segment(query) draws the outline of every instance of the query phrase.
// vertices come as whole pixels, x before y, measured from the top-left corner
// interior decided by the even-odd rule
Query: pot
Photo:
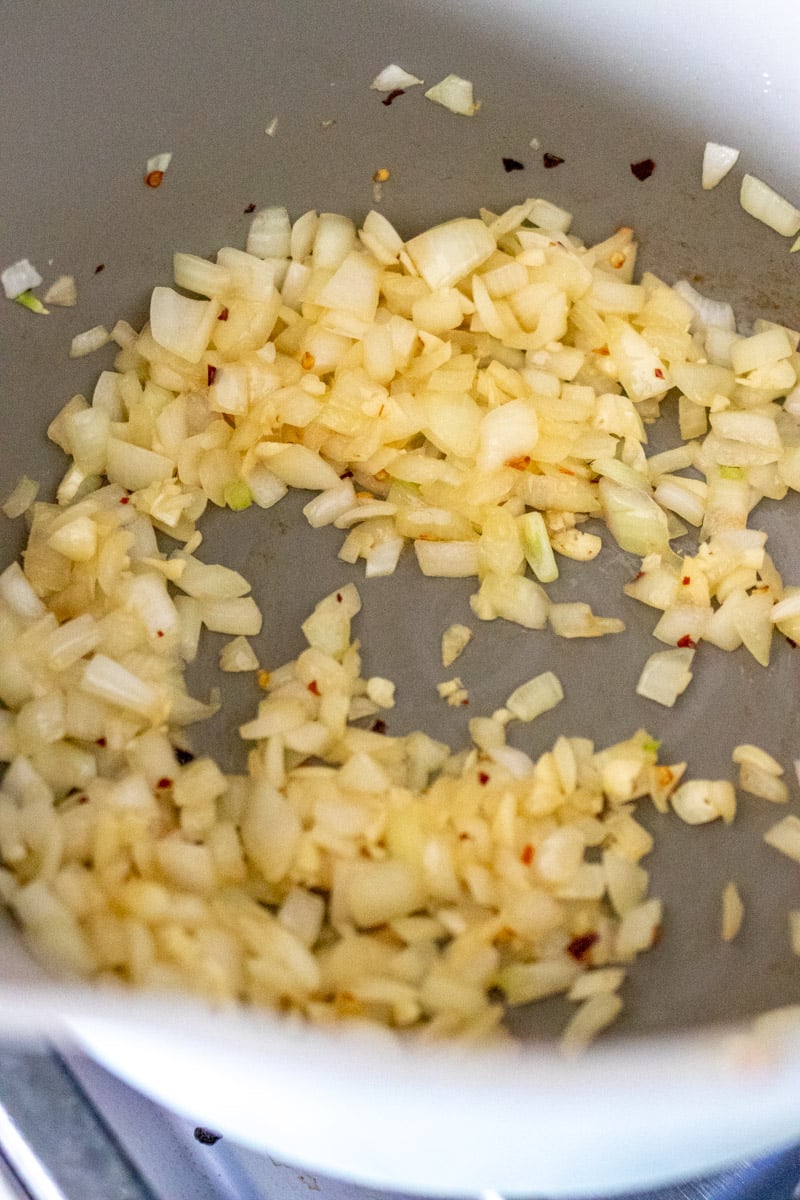
[[[0,111],[5,197],[0,260],[23,258],[78,280],[79,307],[39,318],[9,303],[0,312],[6,430],[0,453],[0,491],[8,492],[21,471],[52,484],[61,456],[42,434],[52,415],[72,393],[86,391],[114,356],[69,360],[69,340],[78,331],[123,317],[139,328],[153,284],[169,282],[173,249],[209,255],[221,244],[243,245],[252,205],[285,204],[294,216],[312,207],[362,217],[373,205],[373,174],[389,169],[379,207],[405,237],[440,220],[541,195],[575,213],[574,229],[589,242],[629,223],[641,242],[640,267],[730,301],[744,320],[760,315],[798,327],[797,266],[784,240],[742,212],[737,196],[742,168],[797,197],[796,115],[800,92],[795,63],[800,14],[783,0],[646,6],[623,0],[565,5],[549,0],[394,1],[232,0],[221,6],[195,0],[110,6],[94,0],[38,8],[8,0],[1,54],[6,100]],[[797,901],[796,867],[771,853],[760,840],[775,811],[753,800],[730,828],[695,830],[651,816],[659,838],[649,869],[668,913],[664,942],[631,971],[623,1017],[611,1035],[582,1062],[564,1062],[552,1045],[565,1010],[553,1001],[514,1013],[515,1050],[416,1049],[370,1031],[321,1032],[262,1014],[212,1014],[193,1001],[111,994],[53,982],[34,964],[8,920],[0,922],[0,1018],[9,1036],[38,1031],[78,1039],[99,1061],[162,1102],[280,1157],[364,1183],[429,1193],[586,1195],[652,1185],[714,1169],[797,1136],[800,1044],[787,1023],[750,1024],[758,1013],[790,1004],[798,995],[798,968],[786,937],[786,913]],[[797,662],[782,645],[767,672],[740,653],[714,655],[676,709],[646,716],[675,758],[688,758],[696,776],[730,776],[730,748],[742,740],[764,745],[785,765],[796,755]],[[272,660],[296,654],[298,625],[318,598],[358,574],[336,560],[337,539],[304,526],[295,497],[272,510],[242,513],[235,541],[217,516],[208,519],[205,550],[246,574],[263,604]],[[360,636],[398,687],[397,727],[423,727],[454,745],[464,738],[463,717],[431,700],[441,629],[468,612],[469,581],[421,580],[411,569],[366,589]],[[634,691],[642,659],[609,638],[557,650],[568,703],[538,720],[525,748],[541,753],[561,731],[614,742],[644,723]],[[491,711],[517,682],[551,665],[535,636],[499,622],[482,633],[474,696]],[[481,108],[470,120],[432,105],[418,88],[386,106],[368,84],[391,61],[432,82],[452,72],[472,80]],[[796,503],[763,507],[772,553],[789,581],[796,570]],[[734,947],[720,943],[718,901],[726,880],[735,877],[748,900],[747,923]],[[604,560],[591,580],[594,610],[615,612],[630,563],[621,553]],[[738,170],[711,193],[700,188],[700,164],[707,139],[741,148]],[[202,740],[224,756],[245,710],[233,695]],[[627,646],[647,646],[653,619],[627,606]],[[160,151],[174,156],[160,189],[143,187],[144,163]],[[587,598],[587,575],[564,571],[564,598]],[[8,525],[3,559],[21,550],[21,534]],[[655,167],[645,180],[630,169],[648,158]],[[504,157],[524,166],[507,173]]]

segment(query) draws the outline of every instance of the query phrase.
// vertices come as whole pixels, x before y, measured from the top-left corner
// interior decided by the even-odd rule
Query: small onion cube
[[[744,905],[738,888],[735,882],[729,882],[725,887],[722,894],[722,924],[721,931],[722,939],[727,942],[732,941],[739,933],[743,922],[744,914]]]
[[[743,177],[740,192],[740,202],[743,209],[749,214],[783,236],[794,237],[800,230],[800,211],[766,183],[754,176],[748,174]]]
[[[685,691],[692,679],[691,666],[695,652],[692,648],[680,648],[657,652],[649,656],[641,673],[636,689],[637,694],[667,707],[672,707],[679,696]]]
[[[533,678],[515,689],[508,698],[505,705],[515,718],[522,721],[531,721],[543,713],[557,706],[564,698],[563,688],[557,676],[553,672],[547,671]]]
[[[740,150],[725,145],[709,141],[705,145],[702,164],[702,189],[710,190],[717,186],[730,171],[739,159]]]
[[[72,339],[69,353],[71,358],[78,358],[94,352],[107,344],[111,339],[110,333],[104,325],[98,325],[76,335]]]
[[[74,307],[77,302],[77,290],[75,278],[71,275],[61,275],[50,286],[44,296],[44,303],[52,305],[66,307]]]
[[[473,96],[473,86],[471,82],[456,75],[450,74],[428,90],[425,94],[426,98],[446,108],[457,115],[473,116],[481,104],[475,102]]]
[[[800,818],[792,814],[786,817],[768,829],[764,835],[764,841],[772,847],[793,860],[800,863]]]
[[[18,261],[5,268],[0,275],[0,279],[6,298],[13,300],[25,292],[40,285],[42,281],[42,277],[27,258]]]
[[[414,76],[396,64],[390,64],[381,70],[370,85],[370,89],[385,93],[399,90],[403,90],[416,85],[421,85],[424,81]]]

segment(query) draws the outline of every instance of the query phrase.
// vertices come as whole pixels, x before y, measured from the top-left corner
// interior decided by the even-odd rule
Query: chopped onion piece
[[[422,85],[424,81],[412,75],[396,64],[390,64],[381,70],[371,83],[370,88],[383,93],[406,89],[416,85]]]
[[[462,624],[453,624],[447,628],[442,636],[441,649],[442,663],[444,667],[450,666],[463,652],[473,637],[473,632],[469,627]]]
[[[637,694],[671,708],[679,696],[685,691],[692,679],[691,666],[695,651],[690,648],[677,648],[652,654],[645,664],[636,688]]]
[[[789,929],[791,950],[794,954],[800,956],[800,910],[791,910],[788,915],[789,921]]]
[[[800,863],[800,818],[794,815],[789,815],[768,829],[764,835],[764,841],[769,845],[793,860]]]
[[[103,325],[98,325],[73,337],[70,347],[70,358],[79,358],[95,351],[106,345],[111,339],[109,331]]]
[[[480,102],[475,102],[473,96],[473,86],[471,82],[451,73],[425,93],[426,98],[446,108],[457,115],[473,116],[480,106]]]
[[[245,637],[239,636],[222,646],[219,657],[219,665],[221,670],[232,673],[247,672],[259,669],[259,663],[254,651]]]
[[[722,916],[721,931],[722,939],[727,942],[732,941],[739,933],[743,922],[744,914],[744,906],[736,882],[729,882],[725,887],[722,894]]]
[[[599,1033],[615,1021],[622,1009],[623,1005],[621,998],[613,992],[601,992],[586,999],[578,1010],[570,1019],[564,1029],[559,1043],[561,1052],[568,1058],[573,1058],[582,1054]]]
[[[121,664],[102,654],[95,654],[86,667],[80,680],[80,687],[90,695],[95,696],[110,703],[147,717],[152,717],[159,706],[159,693],[157,688],[140,678]]]
[[[536,676],[514,690],[506,701],[506,707],[516,719],[527,722],[533,720],[543,713],[557,706],[564,698],[563,688],[557,676],[549,671]]]
[[[418,271],[432,290],[450,287],[457,283],[487,260],[497,250],[494,237],[482,221],[472,218],[457,218],[443,224],[435,226],[406,242],[406,250]]]
[[[15,519],[27,512],[36,499],[39,489],[39,483],[23,475],[12,491],[2,504],[2,512],[10,519]]]
[[[740,203],[746,212],[783,236],[794,237],[800,230],[800,211],[768,185],[756,177],[746,174],[742,181],[740,193]]]
[[[170,152],[164,152],[148,159],[146,165],[146,170],[145,174],[148,175],[153,172],[159,172],[163,174],[168,168],[174,155]]]
[[[15,299],[24,292],[39,286],[42,282],[42,277],[28,259],[22,259],[4,269],[0,275],[0,279],[5,295],[9,299]]]
[[[44,296],[45,303],[65,307],[74,307],[77,302],[77,291],[75,278],[71,275],[61,275],[50,286]]]
[[[739,159],[740,150],[731,147],[708,141],[705,146],[702,165],[702,189],[710,190],[717,186],[730,171]]]
[[[718,780],[691,780],[679,787],[670,798],[670,803],[677,814],[686,824],[695,825],[709,823],[721,817],[727,825],[733,821],[736,810],[736,800],[734,788],[728,781]]]

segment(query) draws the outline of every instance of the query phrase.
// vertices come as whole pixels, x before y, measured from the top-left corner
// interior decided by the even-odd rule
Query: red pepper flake
[[[543,165],[545,169],[552,169],[564,163],[564,158],[551,153],[543,153]]]
[[[340,592],[336,592],[336,599],[338,603],[342,603],[343,602],[343,598]]]
[[[789,646],[793,649],[797,648],[798,643],[791,638],[787,636],[785,639]]]
[[[682,578],[682,586],[686,586],[690,585],[691,581],[691,577],[687,575]]]
[[[130,501],[130,497],[128,496],[124,496],[120,499],[119,503],[125,505],[129,503]]]
[[[157,787],[160,790],[165,790],[173,786],[173,781],[171,778],[164,776],[158,780]]]
[[[610,356],[610,352],[609,347],[606,345],[592,351],[597,355],[604,356]]]
[[[105,264],[100,262],[94,269],[94,274],[96,275],[100,273],[105,269]]]
[[[244,214],[250,214],[254,212],[256,207],[255,203],[250,202],[244,209]]]
[[[307,686],[307,690],[311,693],[316,696],[320,696],[320,691],[319,686],[316,680],[312,680]]]
[[[164,176],[164,172],[159,170],[153,170],[146,175],[144,181],[148,187],[155,189],[159,187],[163,181]]]
[[[371,731],[381,735],[386,735],[387,727],[386,721],[380,718],[376,718],[371,727]]]
[[[513,469],[522,470],[526,469],[531,461],[531,455],[524,455],[519,457],[507,460],[506,465]]]
[[[387,107],[391,106],[394,101],[405,94],[405,90],[400,88],[395,88],[380,102]]]
[[[473,840],[472,835],[467,832],[462,831],[459,835],[459,840],[464,841],[469,840]]]
[[[223,307],[220,312],[217,319],[221,321],[227,321],[229,316],[229,310],[227,307]]]
[[[300,362],[303,369],[310,370],[315,366],[315,357],[311,352],[305,351],[302,356]]]
[[[617,250],[610,258],[610,265],[615,269],[620,269],[626,264],[626,256]]]
[[[510,157],[502,157],[502,162],[504,169],[508,173],[524,170],[524,164],[518,160]]]
[[[107,743],[107,739],[105,737],[101,737],[96,740],[96,745],[102,748],[106,747]]]
[[[639,580],[640,579],[644,576],[644,572],[640,569],[636,574],[633,579],[634,582]]]
[[[211,1146],[217,1143],[223,1136],[204,1127],[197,1126],[194,1130],[194,1138],[201,1144]]]
[[[523,847],[520,856],[521,862],[526,866],[532,863],[534,856],[534,847],[529,843]]]
[[[653,159],[648,158],[638,162],[630,164],[630,170],[637,180],[644,181],[650,177],[655,169],[656,165]]]
[[[353,478],[353,471],[348,468],[340,474],[340,479],[344,480],[349,478]]]
[[[483,771],[479,771],[477,778],[480,785],[484,786],[489,783],[490,778],[489,774]]]
[[[162,638],[164,637],[164,631],[162,630],[157,630],[157,637]]]
[[[655,926],[651,939],[651,947],[655,947],[661,942],[663,935],[663,926],[659,924]]]
[[[84,793],[77,798],[77,803],[82,805],[88,803],[89,798]]]
[[[217,368],[212,364],[208,364],[207,369],[207,382],[210,387],[213,384],[217,373]]]
[[[569,944],[566,951],[578,962],[582,961],[599,939],[599,935],[595,932],[589,932],[585,934],[576,936]]]
[[[681,648],[687,648],[696,649],[697,644],[689,634],[686,634],[677,640],[677,646]]]
[[[663,380],[665,377],[663,370],[660,368],[656,368],[654,371],[655,378],[656,377]]]

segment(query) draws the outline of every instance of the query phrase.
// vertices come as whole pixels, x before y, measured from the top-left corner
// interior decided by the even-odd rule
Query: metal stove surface
[[[305,1171],[252,1151],[157,1106],[116,1079],[79,1052],[26,1047],[0,1047],[0,1200],[416,1200],[403,1195],[365,1188]],[[718,1175],[628,1197],[632,1200],[800,1200],[800,1146],[793,1146],[757,1161],[745,1162]],[[493,1192],[464,1200],[501,1200]]]

